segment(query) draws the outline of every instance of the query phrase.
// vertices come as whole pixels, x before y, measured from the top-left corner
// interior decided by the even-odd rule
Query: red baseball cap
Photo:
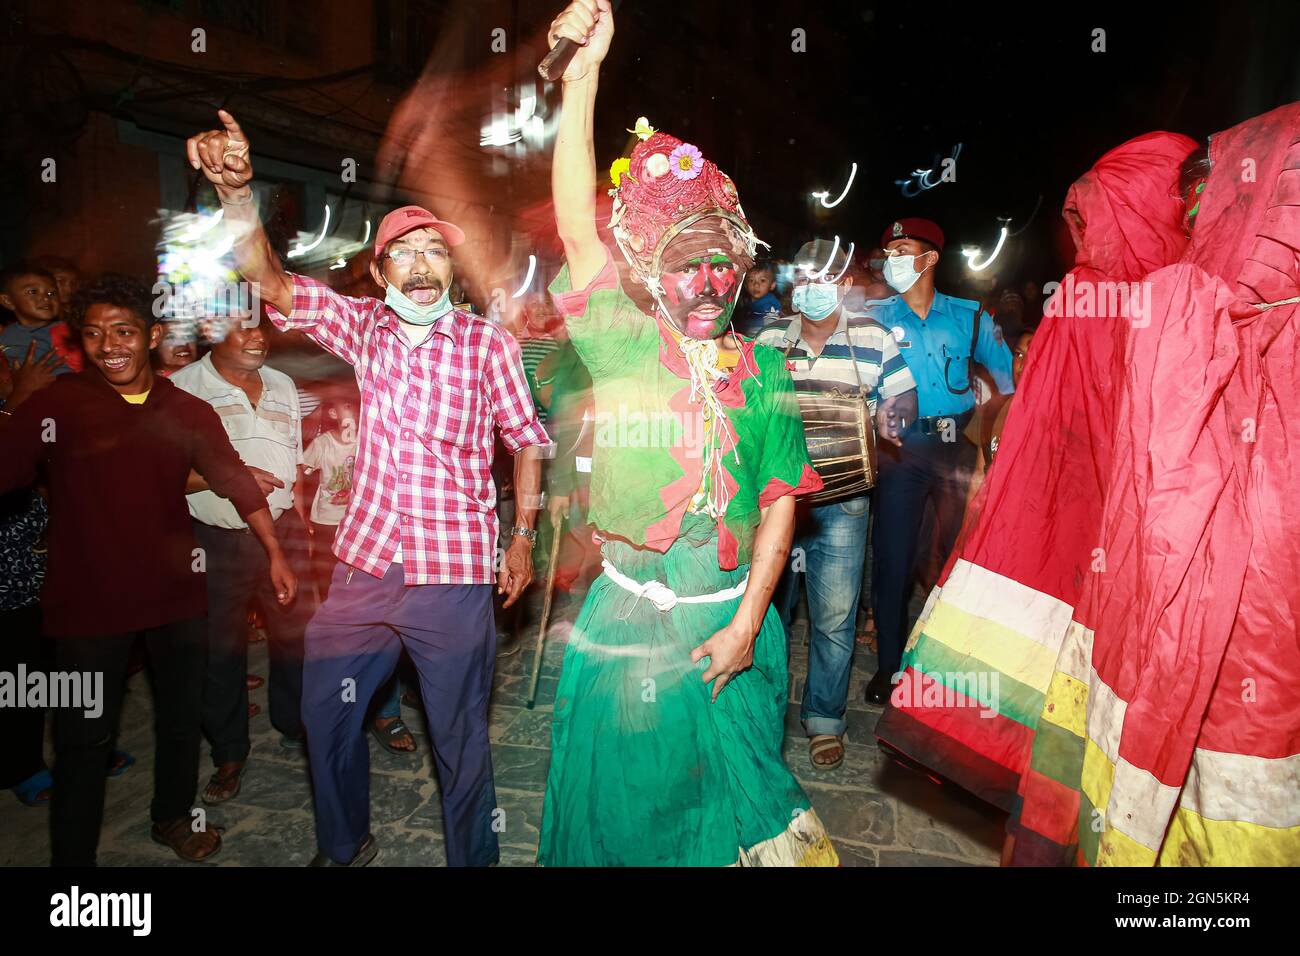
[[[431,228],[440,233],[450,246],[454,247],[462,243],[465,238],[464,232],[454,224],[440,220],[433,214],[424,208],[414,205],[408,205],[389,212],[381,221],[376,235],[374,248],[375,256],[379,258],[387,244],[411,231],[422,228]]]
[[[880,243],[882,249],[887,248],[890,242],[907,238],[927,241],[932,244],[941,252],[944,247],[944,235],[940,227],[932,221],[920,218],[903,218],[890,224],[885,230]]]

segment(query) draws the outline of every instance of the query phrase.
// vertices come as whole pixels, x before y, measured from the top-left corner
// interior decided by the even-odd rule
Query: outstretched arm
[[[283,269],[264,232],[250,184],[253,175],[249,142],[233,116],[225,110],[218,110],[218,116],[224,129],[207,131],[190,138],[186,145],[188,159],[193,167],[201,170],[214,187],[222,204],[224,228],[234,237],[234,251],[238,270],[245,279],[257,285],[261,298],[287,316],[293,309],[293,280]]]
[[[573,290],[584,288],[597,276],[605,264],[606,252],[596,230],[596,171],[593,140],[594,110],[600,64],[606,56],[614,31],[613,15],[610,0],[574,0],[552,23],[548,38],[552,48],[563,37],[579,44],[580,48],[566,69],[562,81],[562,103],[552,167],[553,196],[558,232],[564,246]]]

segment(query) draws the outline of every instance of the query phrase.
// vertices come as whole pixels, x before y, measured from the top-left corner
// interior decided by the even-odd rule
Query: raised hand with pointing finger
[[[217,113],[224,129],[206,131],[189,138],[186,145],[187,156],[193,168],[202,170],[207,179],[220,191],[236,192],[249,185],[253,175],[248,139],[231,113],[223,109]]]

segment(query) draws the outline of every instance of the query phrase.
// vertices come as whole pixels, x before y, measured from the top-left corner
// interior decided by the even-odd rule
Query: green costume
[[[761,509],[784,495],[815,490],[820,484],[809,462],[791,378],[777,350],[743,342],[740,364],[712,389],[718,402],[706,401],[671,330],[640,310],[622,288],[611,260],[586,290],[571,291],[567,265],[551,286],[575,346],[593,379],[596,413],[590,517],[605,539],[604,560],[627,581],[660,586],[636,595],[605,573],[592,585],[566,650],[554,711],[552,753],[538,859],[548,865],[832,865],[839,861],[805,794],[780,757],[787,693],[787,642],[777,614],[769,607],[753,651],[753,666],[733,678],[712,703],[712,686],[701,679],[709,661],[691,663],[690,653],[733,618],[741,597],[694,604],[688,599],[732,588],[745,580]]]

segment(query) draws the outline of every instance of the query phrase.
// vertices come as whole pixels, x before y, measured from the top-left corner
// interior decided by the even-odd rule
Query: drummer
[[[860,396],[868,405],[880,439],[898,443],[901,432],[918,414],[913,376],[887,329],[864,315],[850,311],[843,303],[853,281],[849,252],[836,241],[818,239],[804,244],[796,257],[792,304],[797,314],[770,323],[756,339],[785,353],[802,406],[810,396]],[[810,761],[817,770],[832,770],[844,759],[845,714],[868,523],[868,492],[861,488],[846,497],[820,504],[800,504],[791,559],[775,600],[788,633],[801,584],[806,580],[811,633],[807,681],[801,704],[801,721],[810,741]]]

